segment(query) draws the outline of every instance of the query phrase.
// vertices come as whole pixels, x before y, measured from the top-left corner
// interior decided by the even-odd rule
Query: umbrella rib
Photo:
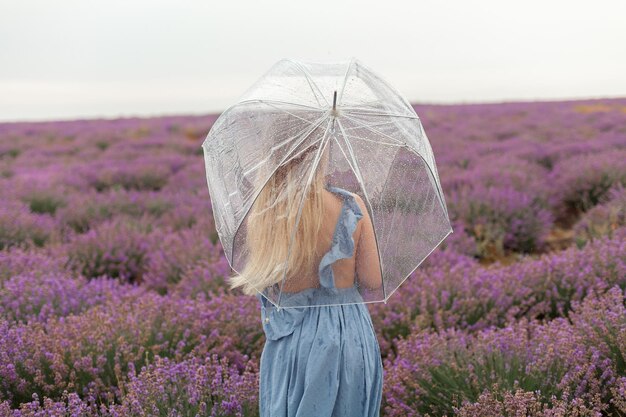
[[[239,104],[244,104],[257,102],[258,103],[263,103],[267,102],[268,103],[287,104],[291,106],[305,107],[305,108],[317,111],[326,111],[323,109],[318,107],[305,105],[307,104],[293,103],[288,101],[276,100],[272,99],[250,98],[252,99],[244,100],[240,101],[234,104],[235,106]]]
[[[345,114],[346,113],[356,114],[371,115],[381,116],[400,117],[405,118],[418,119],[419,121],[419,116],[413,115],[406,115],[394,113],[369,112],[365,111],[358,111],[359,107],[341,107]],[[356,111],[350,109],[357,109]]]
[[[284,140],[276,144],[271,148],[271,152],[274,152],[278,147],[278,149],[300,138],[301,132]],[[262,159],[256,164],[244,172],[244,176],[247,176],[253,171],[263,164],[268,160],[269,156]],[[306,121],[311,125],[316,124],[318,126],[322,123],[318,123],[327,116],[323,116],[312,122]],[[316,143],[319,141],[316,141],[311,144],[311,146]],[[296,146],[292,151],[298,147]],[[281,163],[285,161],[283,160]]]
[[[367,125],[370,127],[382,126],[390,124],[395,122],[391,121],[393,122],[386,122],[374,123]],[[344,129],[349,130],[364,129],[360,126],[353,126],[351,127],[347,127]]]
[[[333,136],[333,138],[337,144],[344,157],[348,163],[351,169],[356,173],[356,171],[353,165],[351,160],[346,154],[340,142]]]
[[[400,143],[394,143],[382,141],[378,141],[357,136],[344,134],[347,137],[370,142],[377,144],[381,144],[390,146],[403,147],[404,145]]]
[[[294,147],[287,152],[279,164],[283,164],[287,159],[300,144],[318,127],[319,127],[327,116],[323,115],[310,125],[314,126],[310,131],[302,133],[300,136],[296,135],[292,137],[281,142],[283,144],[292,142],[296,140],[301,139]],[[319,140],[311,144],[312,145],[318,142]],[[272,149],[276,149],[275,145]],[[246,171],[250,172],[251,170]]]
[[[321,107],[321,104],[318,97],[315,92],[314,87],[316,88],[319,94],[324,100],[329,108],[330,104],[317,85],[309,75],[307,70],[298,62],[292,59],[287,60],[293,63],[301,70],[305,77],[314,96],[315,96],[316,100]]]
[[[282,165],[304,141],[314,132],[316,128],[320,126],[327,117],[327,113],[319,118],[313,123],[311,124],[312,128],[307,132],[303,133],[300,137],[296,136],[283,142],[283,143],[288,141],[291,142],[300,139],[299,142],[288,151],[278,165]]]
[[[362,123],[359,120],[349,116],[344,113],[343,116],[349,119],[351,119],[354,123],[359,125],[373,132],[383,136],[400,145],[401,145],[405,146],[406,144],[405,143],[394,138],[384,133],[370,127]]]
[[[357,180],[363,185],[363,191],[366,201],[370,202],[368,194],[366,190],[363,182],[363,178],[355,158],[353,150],[349,141],[346,135],[340,120],[336,120],[341,131],[348,150],[351,158],[349,159],[344,155],[348,161],[353,160],[355,164],[353,170],[357,176]],[[380,250],[378,250],[379,265],[381,276],[381,286],[383,290],[383,295],[386,299],[386,291],[383,278],[382,265],[382,261],[380,255]],[[373,227],[376,244],[378,248],[378,237],[376,233],[376,229],[377,228]],[[371,215],[371,220],[374,227],[374,219]]]
[[[313,110],[318,111],[324,111],[326,110],[318,107],[309,106],[301,104],[286,102],[278,100],[252,99],[245,99],[247,100],[242,100],[235,103],[226,108],[222,113],[223,115],[229,111],[233,108],[243,104],[267,102],[271,102],[291,105],[303,107]]]
[[[393,123],[395,123],[396,122],[392,120],[390,121],[377,123],[373,123],[368,125],[369,127],[382,126],[387,125]],[[351,130],[362,129],[364,128],[360,125],[356,125],[358,126],[346,127],[343,129],[347,130]]]
[[[394,121],[386,121],[384,122],[371,124],[369,125],[370,127],[386,125],[388,124],[395,123]],[[346,131],[358,129],[362,129],[361,128],[360,126],[356,126],[352,127],[345,127],[345,129]]]
[[[293,159],[299,157],[302,153],[306,152],[309,148],[321,141],[322,138],[314,140],[314,141],[310,143],[310,145],[306,148],[295,154],[291,153],[290,152],[291,157],[285,162],[288,162]]]
[[[338,102],[341,102],[343,95],[344,90],[347,83],[347,80],[349,72],[351,68],[355,61],[355,57],[352,57],[347,67],[344,75],[344,79],[341,87],[341,91],[339,93],[338,98]]]
[[[358,104],[360,105],[356,106],[342,106],[342,108],[349,108],[362,109],[362,108],[371,104],[377,103],[381,103],[382,102],[379,98],[375,100],[366,101],[364,102]]]
[[[274,152],[278,148],[280,148],[300,138],[302,133],[299,133],[286,139],[272,146],[271,151]],[[321,123],[327,116],[326,114],[320,117],[314,121],[303,120],[309,124],[310,126],[314,126],[313,130],[318,127]],[[282,164],[287,158],[302,142],[301,140],[296,146],[289,151],[281,163]],[[264,162],[268,158],[266,158],[247,171],[246,170],[246,175],[253,170],[258,166]],[[303,140],[313,131],[306,133],[303,133],[307,135]],[[312,145],[318,142],[316,141],[311,144]]]
[[[311,124],[315,123],[308,120],[294,114],[280,107],[263,100],[260,101],[263,102],[285,113],[290,115],[307,123]],[[325,111],[322,109],[317,109],[317,110],[321,111]]]

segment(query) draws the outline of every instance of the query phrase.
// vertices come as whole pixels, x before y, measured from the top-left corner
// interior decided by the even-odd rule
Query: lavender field
[[[264,340],[258,300],[227,289],[224,278],[232,274],[215,231],[200,145],[217,116],[201,116],[0,124],[0,416],[258,416],[258,370]],[[454,231],[393,295],[387,304],[369,304],[384,360],[383,416],[626,416],[626,98],[553,102],[456,105],[415,105],[433,148]]]

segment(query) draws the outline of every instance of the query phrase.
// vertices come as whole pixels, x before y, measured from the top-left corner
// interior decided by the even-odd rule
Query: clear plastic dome
[[[279,307],[289,307],[378,302],[385,302],[418,266],[452,231],[432,149],[419,118],[407,100],[377,74],[354,58],[348,61],[321,63],[284,59],[275,64],[216,120],[203,143],[207,182],[217,231],[231,268],[240,274],[249,262],[259,263],[260,256],[274,260],[274,272],[261,274],[269,285],[255,286],[257,292]],[[311,248],[315,241],[314,262],[305,269],[289,269],[291,257],[300,253],[305,238]],[[315,211],[307,203],[314,192],[324,209]],[[299,233],[300,221],[305,217],[308,226]],[[265,223],[253,222],[271,212]]]

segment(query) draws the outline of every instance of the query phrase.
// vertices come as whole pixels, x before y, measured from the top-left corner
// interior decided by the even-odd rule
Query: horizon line
[[[135,119],[153,119],[183,117],[218,117],[229,107],[225,107],[221,110],[201,112],[167,113],[146,113],[126,114],[122,113],[110,116],[105,115],[99,116],[77,116],[70,118],[55,118],[43,119],[39,118],[29,119],[0,119],[0,124],[16,124],[57,123],[100,121],[109,121]],[[507,98],[495,100],[484,100],[426,101],[408,101],[412,107],[419,106],[464,106],[498,104],[522,104],[545,103],[558,103],[582,101],[607,100],[615,100],[626,99],[626,95],[621,95],[611,96],[604,95],[600,96],[559,97],[547,98],[544,97],[532,99],[523,99]]]

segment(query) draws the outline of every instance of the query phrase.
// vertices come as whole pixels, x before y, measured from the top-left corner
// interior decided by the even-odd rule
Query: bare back
[[[355,278],[359,278],[359,285],[365,285],[371,288],[377,288],[381,286],[380,269],[372,223],[366,207],[362,199],[358,195],[351,193],[364,216],[359,220],[352,236],[355,243],[355,249],[351,257],[339,259],[332,264],[332,269],[336,288],[347,288],[355,285]],[[324,210],[316,254],[316,265],[318,265],[324,255],[331,248],[333,236],[339,220],[344,202],[343,197],[325,189],[323,193],[324,203]],[[296,292],[311,287],[319,287],[319,280],[318,269],[310,271],[308,279],[297,279],[298,288],[294,287],[294,283],[286,281],[283,290],[287,292]],[[311,283],[307,287],[305,283]]]

